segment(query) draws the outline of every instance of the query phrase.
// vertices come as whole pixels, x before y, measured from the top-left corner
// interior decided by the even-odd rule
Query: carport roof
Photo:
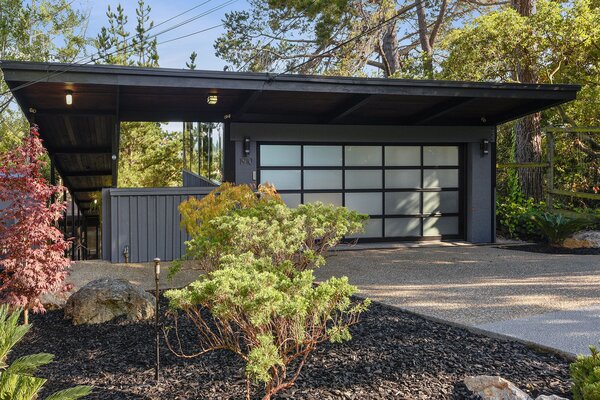
[[[118,121],[153,121],[252,122],[320,124],[471,126],[492,126],[575,99],[579,85],[548,85],[361,78],[188,70],[104,65],[83,65],[2,61],[0,67],[8,84],[21,108],[29,117],[31,108],[36,110],[35,121],[40,127],[47,148],[55,160],[59,172],[79,203],[91,200],[91,193],[111,184],[114,133]],[[66,90],[73,91],[73,105],[65,105]],[[212,93],[219,97],[216,105],[207,105],[207,98]]]

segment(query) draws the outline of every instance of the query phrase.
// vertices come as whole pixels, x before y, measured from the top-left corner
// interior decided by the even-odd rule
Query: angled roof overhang
[[[3,61],[0,65],[6,80],[22,110],[30,117],[29,109],[36,109],[35,121],[40,127],[45,143],[66,183],[79,202],[90,201],[92,192],[111,185],[112,164],[111,159],[115,128],[119,121],[154,121],[251,122],[309,124],[476,126],[493,126],[573,100],[580,87],[575,85],[550,85],[358,78],[187,70],[104,65],[83,65]],[[70,107],[64,102],[67,89],[73,92],[73,103]],[[207,105],[207,98],[212,93],[219,97],[216,105]]]

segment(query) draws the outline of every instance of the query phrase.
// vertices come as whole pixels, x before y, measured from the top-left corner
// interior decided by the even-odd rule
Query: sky
[[[196,20],[157,37],[158,43],[159,63],[161,67],[176,68],[185,68],[185,64],[192,52],[196,51],[198,55],[196,62],[197,69],[216,70],[222,70],[226,63],[216,57],[213,45],[215,41],[224,31],[222,26],[209,31],[161,45],[160,42],[191,33],[220,24],[226,13],[235,10],[248,9],[248,4],[246,0],[146,0],[146,4],[151,6],[150,18],[157,24],[200,4],[206,3],[182,16],[156,28],[155,34],[176,24],[220,6],[227,4],[226,6]],[[81,0],[80,4],[83,10],[89,12],[89,23],[86,36],[95,37],[100,31],[101,27],[107,25],[106,11],[109,4],[113,10],[120,3],[129,19],[129,33],[135,32],[135,24],[137,0]]]

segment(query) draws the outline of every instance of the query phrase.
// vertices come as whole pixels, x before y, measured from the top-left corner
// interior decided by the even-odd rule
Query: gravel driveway
[[[476,325],[507,320],[556,311],[576,309],[600,303],[600,257],[596,255],[563,255],[534,253],[516,250],[515,246],[474,246],[428,247],[338,251],[329,259],[327,264],[315,273],[321,280],[331,276],[348,276],[351,282],[359,287],[362,294],[378,301],[434,317],[469,325]]]

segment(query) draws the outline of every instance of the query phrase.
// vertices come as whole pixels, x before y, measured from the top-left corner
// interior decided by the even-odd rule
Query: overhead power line
[[[129,49],[135,45],[132,43],[124,47],[104,54],[100,51],[88,56],[82,58],[69,64],[62,70],[53,72],[42,78],[24,83],[10,90],[3,92],[0,96],[3,96],[11,92],[13,93],[17,91],[46,80],[57,76],[72,70],[76,67],[86,65],[94,61],[96,57],[102,56],[106,57]],[[149,36],[146,40],[150,41],[160,36],[213,13],[240,0],[228,0],[223,3],[186,20],[176,24],[153,35]],[[223,25],[221,24],[208,28],[204,29],[172,39],[160,43],[166,43],[181,39],[213,29]],[[209,0],[176,16],[169,19],[172,20],[186,13],[207,3],[213,0]],[[164,21],[155,26],[162,25]]]

